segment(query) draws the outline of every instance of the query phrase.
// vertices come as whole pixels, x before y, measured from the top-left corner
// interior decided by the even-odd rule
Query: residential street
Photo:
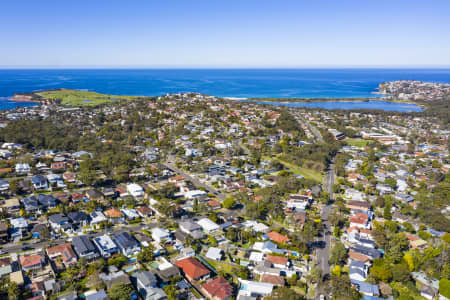
[[[302,116],[299,116],[307,125],[311,131],[316,137],[317,141],[320,143],[324,143],[324,141],[320,133],[317,129],[316,127],[315,127],[308,121]]]
[[[215,188],[203,183],[199,180],[180,169],[169,163],[160,163],[164,166],[172,171],[177,173],[177,174],[181,175],[186,179],[187,179],[192,182],[195,186],[203,187],[205,189],[210,193],[214,194],[215,196],[221,200],[225,200],[226,199],[226,195],[222,193],[221,193],[217,190]]]
[[[317,255],[317,261],[319,266],[322,271],[323,276],[324,276],[330,273],[330,268],[329,264],[331,241],[331,234],[326,234],[330,230],[330,226],[328,222],[328,216],[332,210],[333,206],[332,199],[333,201],[333,185],[335,180],[335,176],[334,161],[329,165],[329,169],[326,175],[326,180],[324,185],[324,189],[329,192],[330,198],[330,202],[323,207],[321,214],[321,219],[323,220],[324,230],[321,237],[318,241],[322,241],[325,243],[323,248],[318,248],[316,253]],[[319,299],[319,295],[324,293],[319,286],[316,292],[316,299]]]

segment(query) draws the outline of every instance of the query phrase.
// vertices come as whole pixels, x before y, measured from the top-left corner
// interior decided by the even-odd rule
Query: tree
[[[129,300],[133,294],[133,290],[131,286],[127,284],[120,282],[116,283],[114,283],[108,291],[108,293],[109,297],[113,300]]]
[[[404,263],[399,264],[393,265],[392,270],[393,280],[399,282],[405,283],[405,282],[409,281],[410,277],[410,273],[408,265]]]
[[[331,275],[330,287],[330,291],[333,295],[334,300],[335,299],[341,299],[339,298],[345,299],[358,300],[360,297],[359,293],[351,286],[350,280],[348,276],[337,276]]]
[[[334,246],[331,251],[330,259],[330,263],[337,265],[339,265],[344,262],[347,254],[347,252],[344,246],[341,242],[336,242]]]
[[[439,282],[439,290],[440,294],[447,298],[450,298],[450,280],[446,278],[442,278]]]
[[[8,278],[10,277],[4,277],[4,278],[0,280],[0,298],[3,299],[10,299],[14,300],[19,299],[21,294],[21,290],[19,286],[14,282],[13,282]]]
[[[322,279],[322,270],[320,268],[314,267],[310,270],[309,278],[311,282],[320,282]]]
[[[383,218],[387,220],[391,220],[392,218],[391,211],[392,205],[389,201],[388,204],[387,202],[384,209]]]
[[[273,291],[270,295],[264,298],[264,299],[273,300],[299,300],[303,299],[302,297],[293,290],[287,287],[282,287],[274,290]]]
[[[154,246],[151,244],[149,244],[149,247],[144,247],[140,253],[138,254],[137,259],[139,263],[144,263],[152,261],[154,256]]]
[[[397,187],[397,183],[395,179],[390,177],[389,177],[385,179],[384,184],[390,185],[389,186],[393,189],[395,189]]]
[[[415,270],[413,255],[412,257],[411,253],[406,253],[403,258],[407,264],[410,272],[414,271],[414,268]]]
[[[90,158],[88,158],[81,161],[79,170],[78,175],[80,179],[84,184],[88,185],[92,185],[95,181],[96,177],[94,161]]]
[[[340,265],[336,265],[331,272],[334,276],[340,276],[341,274],[341,269]]]
[[[236,204],[236,203],[233,197],[229,197],[227,198],[222,202],[222,206],[225,208],[229,209],[233,208]]]
[[[450,244],[450,233],[446,232],[441,238],[442,240],[449,244]]]
[[[377,266],[374,265],[370,270],[370,274],[374,276],[375,278],[384,282],[389,282],[392,277],[392,273],[390,269],[391,268],[386,267],[385,265]]]
[[[163,287],[164,292],[168,295],[167,296],[168,300],[175,300],[176,298],[177,291],[175,286],[174,284],[170,284]]]
[[[395,234],[389,242],[389,246],[388,255],[390,259],[391,259],[393,263],[399,263],[402,259],[406,251],[409,250],[409,241],[406,236],[405,233],[401,232],[402,233]]]

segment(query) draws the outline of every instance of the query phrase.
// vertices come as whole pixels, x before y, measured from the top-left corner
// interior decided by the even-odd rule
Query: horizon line
[[[300,69],[450,69],[450,65],[315,65],[293,66],[225,66],[221,65],[213,66],[171,66],[169,65],[154,66],[121,65],[38,65],[32,66],[22,65],[24,66],[16,65],[0,65],[0,70],[63,70],[90,69],[94,70],[121,69],[131,69],[154,70],[165,70],[169,69],[176,70],[196,70],[219,69],[228,69],[232,70],[245,69],[293,69],[291,70]]]

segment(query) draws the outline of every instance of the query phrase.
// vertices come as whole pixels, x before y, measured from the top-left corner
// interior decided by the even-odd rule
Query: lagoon
[[[257,102],[255,103],[274,105],[278,105],[290,107],[320,108],[327,109],[334,109],[357,110],[382,110],[386,111],[409,112],[420,112],[424,109],[415,104],[395,102],[384,101],[380,100],[362,101],[328,101],[306,102],[279,102],[259,101],[241,100],[239,101]]]

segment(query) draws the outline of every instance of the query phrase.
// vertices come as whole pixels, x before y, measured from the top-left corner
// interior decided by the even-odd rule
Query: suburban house
[[[141,216],[143,218],[151,216],[152,212],[152,210],[147,206],[139,206],[141,207],[137,207],[136,210],[140,217]]]
[[[208,233],[206,234],[211,234],[218,231],[220,228],[220,226],[214,222],[207,218],[203,218],[198,221],[197,224],[200,225],[204,232]]]
[[[159,300],[166,299],[167,295],[163,290],[157,287],[158,282],[156,276],[152,272],[148,271],[139,271],[133,274],[136,279],[136,286],[139,293],[143,299],[150,299]]]
[[[18,163],[17,165],[16,163],[15,169],[16,173],[21,174],[26,174],[30,172],[31,170],[31,168],[29,164],[25,163]]]
[[[290,241],[290,239],[286,236],[274,231],[267,233],[265,236],[271,240],[276,243],[289,243]]]
[[[207,253],[206,252],[205,257],[212,260],[219,261],[222,259],[222,250],[218,248],[214,247],[209,247]]]
[[[366,280],[367,276],[367,272],[368,270],[367,265],[361,262],[357,261],[351,261],[349,269],[349,276],[351,280],[364,281]]]
[[[3,201],[3,204],[1,205],[2,209],[8,213],[10,215],[15,215],[19,213],[20,211],[20,203],[18,199],[16,198],[11,198]]]
[[[114,235],[113,234],[113,239],[120,249],[121,253],[126,256],[130,256],[138,254],[141,250],[138,241],[132,236],[131,236],[129,232],[122,232]]]
[[[270,262],[275,268],[280,268],[280,269],[289,267],[289,262],[287,257],[283,256],[267,255],[266,257],[266,261]]]
[[[210,277],[210,270],[208,269],[204,266],[196,259],[192,257],[188,257],[177,261],[175,263],[183,272],[188,279],[192,281],[204,280]]]
[[[54,259],[58,257],[61,257],[62,261],[66,267],[70,265],[78,263],[77,262],[77,258],[75,253],[70,243],[65,243],[67,244],[64,244],[48,248],[46,249],[47,254],[50,259]]]
[[[96,189],[91,189],[86,191],[86,197],[91,201],[103,202],[105,199],[104,195],[99,191]]]
[[[137,199],[143,198],[145,196],[145,192],[143,188],[139,185],[135,183],[132,183],[127,185],[127,190],[130,195]]]
[[[94,238],[93,241],[95,245],[99,250],[102,257],[107,258],[111,256],[113,254],[119,252],[119,248],[114,242],[111,238],[110,236],[105,234],[106,235],[99,236]]]
[[[194,222],[189,220],[189,221],[180,222],[179,225],[179,229],[183,232],[190,235],[195,239],[202,239],[205,235],[202,230],[202,227],[198,224]]]
[[[99,223],[107,221],[107,219],[103,213],[99,211],[93,211],[89,216],[90,220],[90,224],[93,225],[98,225]]]
[[[12,240],[18,240],[22,238],[24,234],[28,232],[28,224],[26,220],[22,217],[18,217],[20,218],[13,218],[9,219],[11,226],[10,231],[10,235]]]
[[[41,269],[45,264],[45,258],[41,255],[37,254],[33,254],[31,255],[25,256],[20,256],[19,260],[23,270],[25,271]]]
[[[88,260],[94,259],[98,257],[99,256],[94,245],[89,239],[87,236],[76,236],[72,239],[72,243],[73,247],[79,258],[85,257]]]
[[[245,289],[241,288],[239,291],[237,299],[253,299],[267,296],[272,293],[274,286],[274,285],[267,283],[244,280],[239,279],[239,280],[241,287],[245,285]],[[246,297],[252,297],[250,298],[244,298]]]
[[[162,241],[170,239],[170,234],[169,230],[162,228],[157,227],[153,229],[152,230],[152,239],[161,244]]]
[[[80,227],[83,227],[88,225],[89,223],[89,219],[87,214],[81,211],[76,211],[68,214],[68,218],[72,221],[72,223]]]
[[[36,175],[31,178],[31,180],[34,190],[46,190],[49,188],[47,178],[41,175]]]
[[[221,277],[218,277],[214,279],[209,281],[201,286],[203,292],[209,299],[218,300],[226,300],[230,299],[233,295],[233,287],[228,281]]]
[[[109,209],[104,212],[106,217],[108,217],[109,218],[111,222],[116,223],[121,222],[123,219],[123,214],[119,209],[115,208],[110,208],[112,209]]]
[[[369,211],[370,209],[370,203],[369,203],[365,201],[348,201],[347,204],[347,208],[352,209],[350,210],[354,210]]]
[[[69,218],[66,216],[62,214],[58,213],[58,214],[51,215],[47,218],[54,232],[58,233],[62,230],[63,231],[69,231],[72,227],[70,223],[69,222]]]

